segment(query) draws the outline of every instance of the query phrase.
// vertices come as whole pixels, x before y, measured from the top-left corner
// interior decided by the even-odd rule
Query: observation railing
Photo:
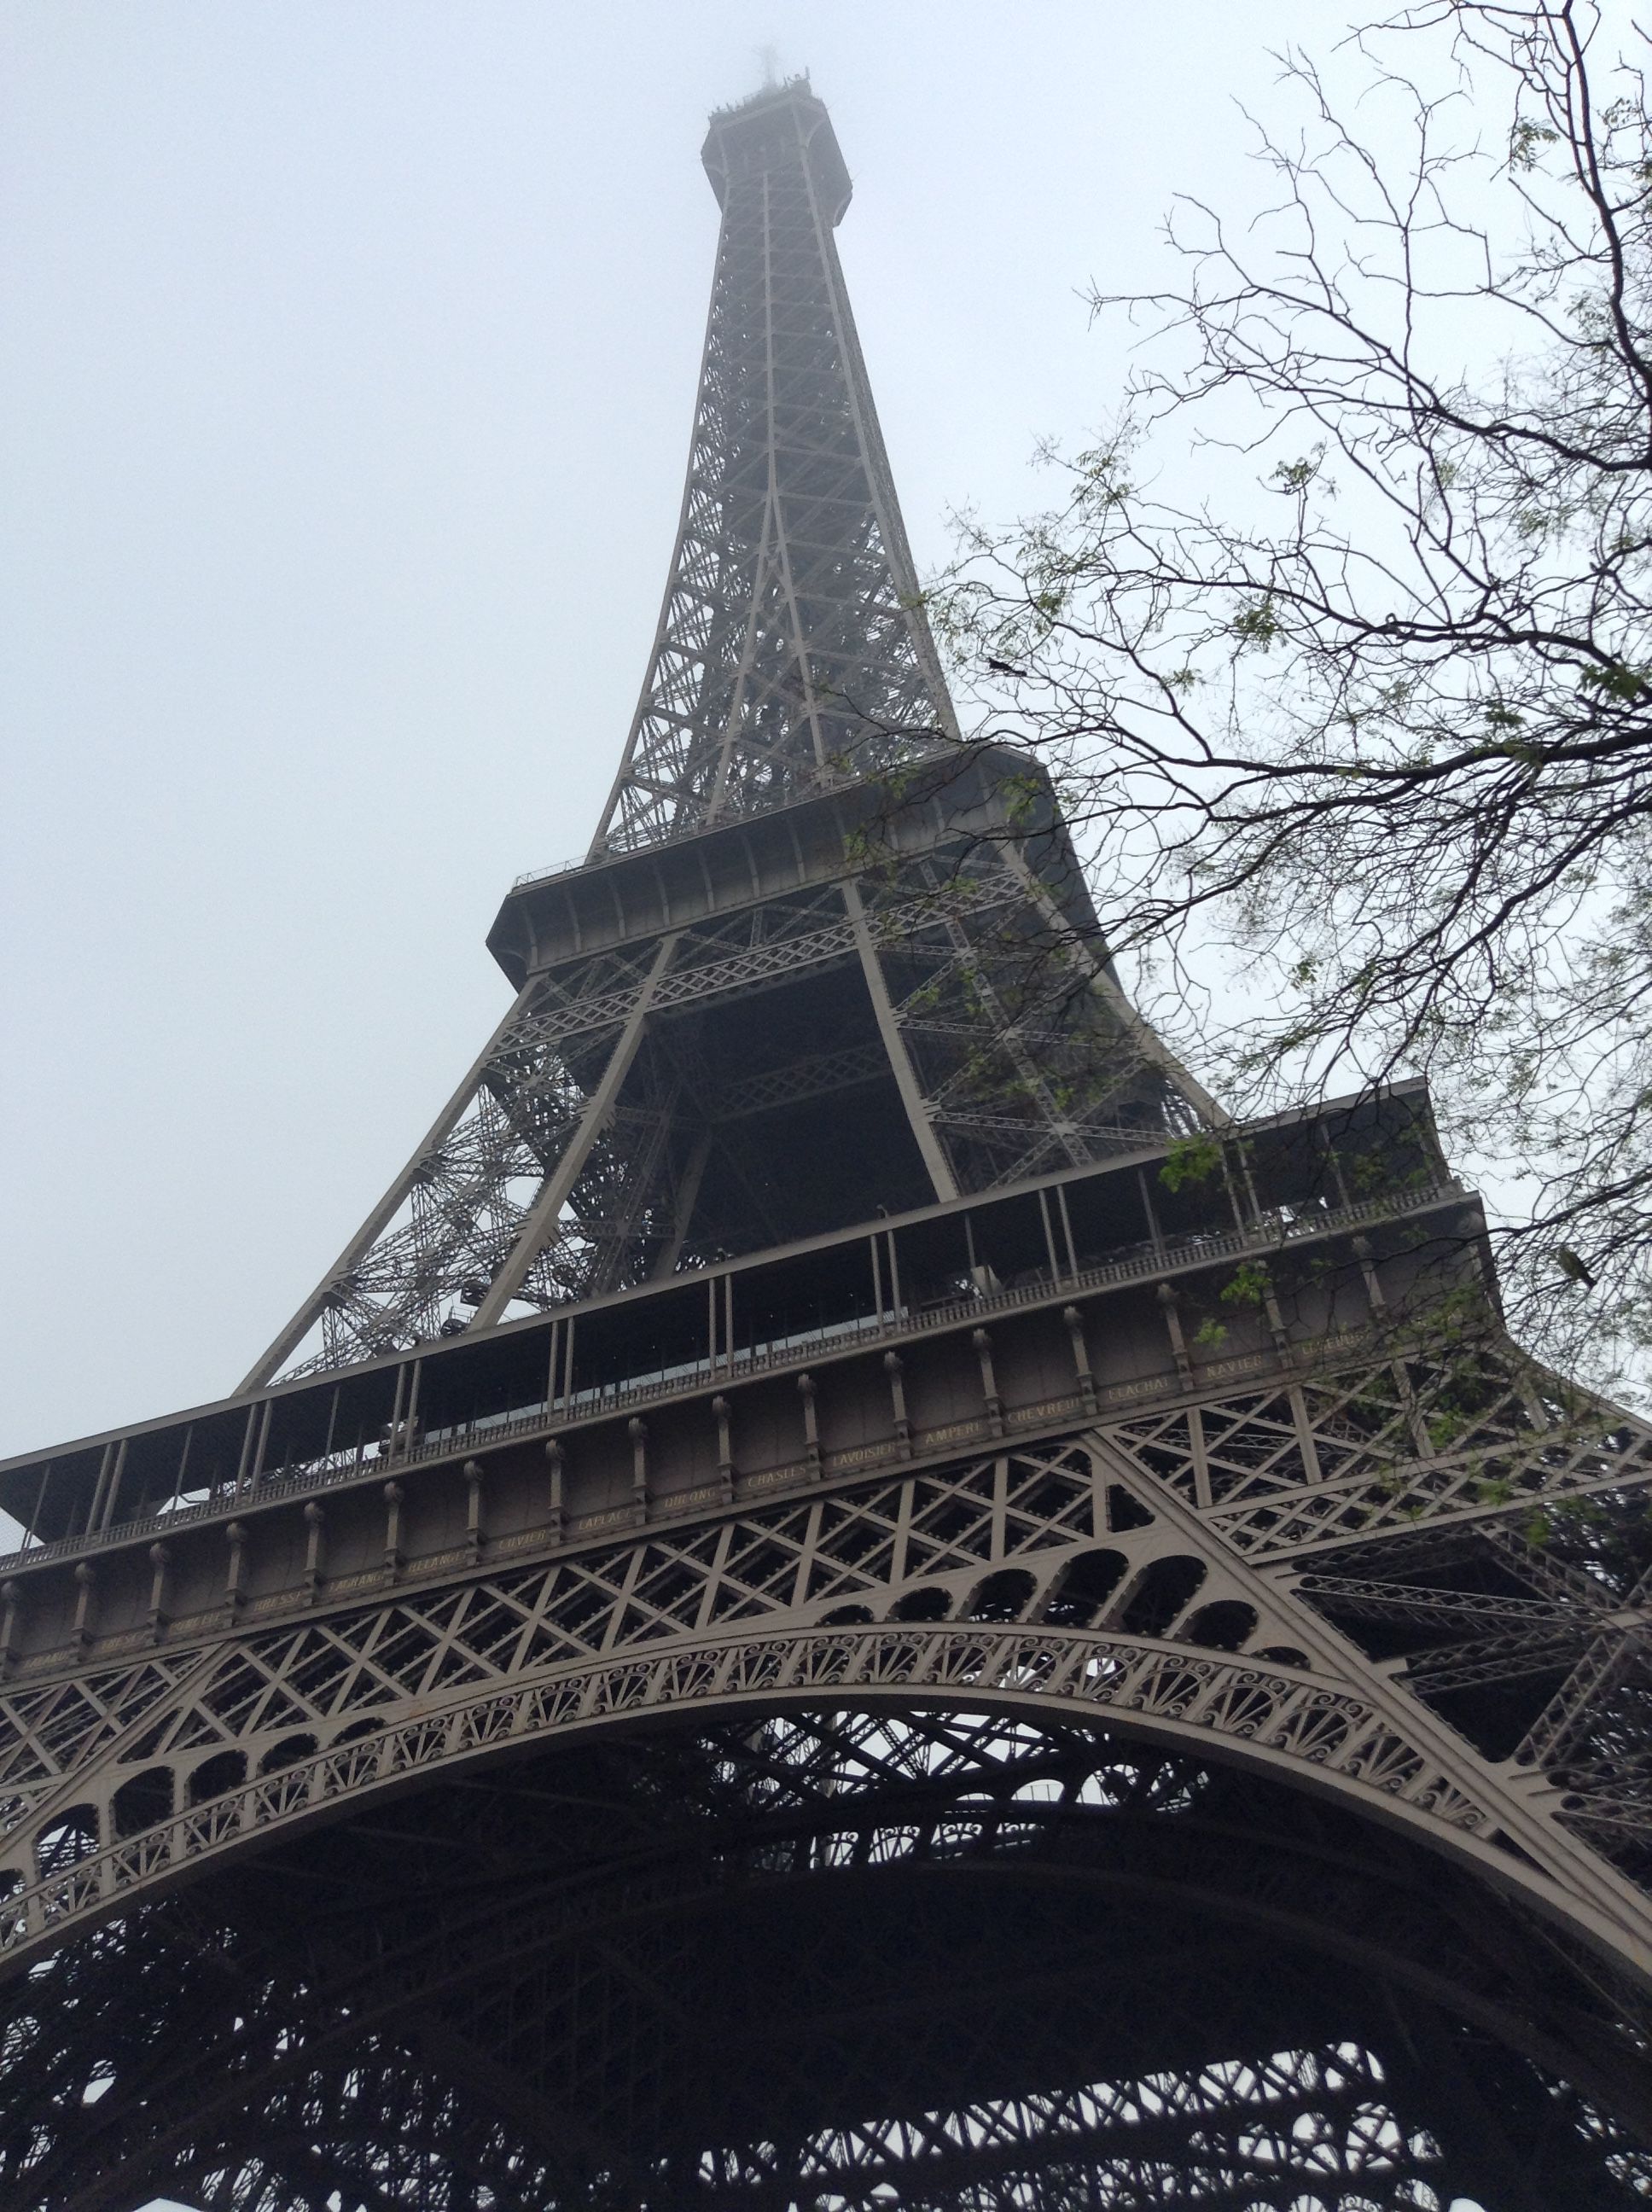
[[[563,875],[610,860],[624,859],[659,846],[674,844],[706,832],[723,828],[748,817],[731,812],[714,820],[695,819],[636,845],[586,851],[567,859],[524,872],[513,879],[513,892],[552,881]],[[799,798],[809,797],[845,787],[863,779],[848,770],[815,767],[788,763],[787,772],[799,787]]]
[[[865,1344],[904,1340],[981,1322],[992,1315],[1221,1261],[1260,1256],[1313,1237],[1356,1230],[1467,1195],[1455,1179],[1441,1179],[1418,1189],[1334,1209],[1274,1210],[1245,1228],[1137,1248],[1115,1259],[1071,1272],[1033,1270],[1015,1283],[928,1305],[907,1305],[793,1333],[732,1352],[588,1387],[565,1396],[428,1432],[409,1446],[364,1453],[360,1446],[314,1457],[259,1479],[255,1486],[220,1491],[191,1503],[169,1505],[96,1531],[26,1546],[0,1557],[0,1575],[15,1567],[111,1547],[289,1497],[338,1486],[371,1473],[377,1475],[625,1413],[713,1383],[729,1384],[805,1363],[823,1350],[835,1352]]]

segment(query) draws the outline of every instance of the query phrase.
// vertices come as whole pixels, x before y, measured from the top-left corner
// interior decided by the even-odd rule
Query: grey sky
[[[12,1451],[214,1395],[234,1384],[414,1146],[505,1003],[482,939],[511,876],[583,846],[623,744],[655,617],[678,502],[717,213],[696,159],[706,109],[750,89],[767,41],[829,100],[858,188],[841,243],[909,527],[925,567],[944,557],[949,504],[1005,515],[1037,500],[1034,441],[1104,419],[1121,374],[1117,344],[1088,331],[1082,283],[1144,284],[1164,268],[1156,226],[1175,191],[1254,201],[1237,100],[1267,102],[1272,44],[1332,29],[1340,12],[1319,5],[971,0],[562,6],[536,0],[241,5],[40,0],[0,9],[0,213],[9,307],[0,346],[3,538],[0,1202],[8,1297],[0,1450]]]

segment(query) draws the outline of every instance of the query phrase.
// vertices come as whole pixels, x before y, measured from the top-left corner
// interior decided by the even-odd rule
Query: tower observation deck
[[[961,737],[907,543],[835,244],[851,181],[824,106],[799,79],[714,115],[703,154],[721,218],[683,507],[656,635],[615,785],[583,860],[514,884],[488,938],[513,998],[404,1170],[232,1395],[0,1466],[0,1504],[27,1539],[0,1566],[0,2203],[20,2212],[132,2212],[160,2196],[216,2212],[869,2212],[885,2206],[1324,2212],[1630,2207],[1652,2196],[1652,1430],[1538,1366],[1503,1331],[1479,1202],[1452,1177],[1416,1082],[1236,1126],[1139,1016],[1115,974],[1050,779],[1021,752]]]

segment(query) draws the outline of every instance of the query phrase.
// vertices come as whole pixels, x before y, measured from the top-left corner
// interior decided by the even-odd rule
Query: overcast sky
[[[717,216],[697,156],[707,111],[754,88],[765,43],[829,101],[857,189],[839,239],[903,505],[921,566],[944,559],[951,507],[1005,518],[1039,500],[1035,442],[1103,422],[1122,373],[1117,340],[1090,331],[1080,288],[1145,285],[1167,269],[1157,227],[1175,192],[1255,204],[1242,104],[1270,105],[1272,45],[1335,31],[1333,4],[949,0],[550,4],[550,0],[15,0],[0,9],[0,222],[9,307],[0,342],[0,637],[3,1261],[7,1297],[0,1451],[18,1451],[231,1389],[396,1172],[507,1001],[483,938],[513,876],[584,847],[624,739],[659,605],[679,500]]]

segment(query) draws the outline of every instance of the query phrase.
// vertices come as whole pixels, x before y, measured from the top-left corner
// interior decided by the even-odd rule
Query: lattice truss
[[[889,888],[871,881],[863,893],[880,933],[879,955],[897,1027],[928,1117],[960,1191],[981,1191],[1071,1164],[1084,1164],[1200,1127],[1202,1117],[1163,1049],[1130,1010],[1099,960],[1060,920],[1042,885],[1018,869],[1005,845],[962,842],[895,875]]]
[[[874,1032],[766,1064],[760,1023],[734,1068],[702,1042],[706,1012],[872,958],[881,963],[896,1038],[957,1187],[977,1190],[1197,1126],[1196,1112],[1097,967],[1052,920],[1041,890],[990,842],[904,866],[849,888],[829,884],[552,971],[531,981],[456,1100],[278,1349],[283,1373],[321,1371],[465,1329],[502,1275],[510,1280],[509,1313],[525,1313],[787,1240],[787,1212],[752,1179],[740,1125],[756,1113],[888,1079],[890,1049]],[[722,1166],[720,1210],[706,1205],[705,1168],[714,1149]]]
[[[371,1786],[601,1711],[761,1691],[787,1665],[798,1683],[883,1680],[965,1698],[990,1680],[1199,1723],[1327,1777],[1344,1773],[1473,1832],[1491,1822],[1472,1781],[1509,1759],[1547,1780],[1564,1827],[1636,1885],[1652,1882],[1652,1802],[1645,1753],[1652,1435],[1629,1418],[1564,1395],[1511,1352],[1483,1347],[1433,1371],[1421,1359],[1364,1359],[1176,1410],[671,1529],[647,1529],[597,1547],[247,1631],[195,1654],[167,1651],[1,1692],[0,1810],[21,1893],[16,1933],[76,1912]],[[1459,1771],[1406,1712],[1443,1714],[1472,1763]],[[1325,1623],[1344,1639],[1329,1677],[1311,1652]],[[1403,1661],[1396,1703],[1370,1662]]]
[[[1173,2203],[1235,2212],[1441,2212],[1460,2191],[1500,2212],[1631,2205],[1652,2189],[1652,2166],[1621,2129],[1542,2063],[1418,1994],[1449,1984],[1485,2018],[1518,2019],[1543,1958],[1516,1916],[1327,1807],[1214,1764],[1057,1723],[838,1707],[707,1729],[660,1729],[576,1748],[300,1839],[210,1885],[136,1912],[0,1994],[0,2108],[28,2119],[0,2127],[0,2188],[15,2212],[124,2212],[161,2192],[215,2212],[552,2212],[552,2208],[1077,2205],[1137,2212]]]
[[[637,718],[598,844],[630,848],[799,797],[825,774],[869,771],[944,742],[953,719],[924,618],[831,234],[838,209],[823,205],[809,142],[826,125],[824,109],[806,96],[775,104],[764,128],[748,124],[726,143],[729,170],[682,520],[660,626]]]
[[[661,1048],[641,1052],[645,1006],[656,1026],[671,1011],[751,993],[855,957],[856,931],[835,886],[805,897],[774,901],[683,933],[669,945],[653,939],[543,975],[531,983],[436,1128],[265,1366],[291,1375],[331,1369],[465,1329],[502,1273],[512,1271],[511,1311],[525,1312],[644,1279],[676,1264],[698,1182],[695,1146],[707,1117],[738,1118],[762,1101],[706,1068],[690,1030],[677,1025]],[[768,1073],[774,1102],[867,1077],[865,1053],[856,1060]],[[701,1243],[744,1248],[780,1240],[781,1231],[760,1218],[706,1231]],[[565,1187],[549,1210],[546,1197],[560,1170]]]
[[[504,1317],[795,1235],[749,1176],[733,1144],[708,1185],[707,1158],[737,1086],[689,1026],[661,1020],[691,1000],[739,995],[874,952],[883,971],[883,1055],[856,1036],[782,1069],[744,1040],[738,1077],[787,1102],[898,1074],[937,1192],[980,1190],[1198,1124],[1203,1103],[1121,998],[1103,961],[1014,852],[992,841],[760,911],[535,979],[409,1168],[248,1381],[330,1369]],[[831,234],[843,188],[823,107],[798,87],[725,120],[720,156],[724,212],[679,544],[639,714],[594,851],[624,851],[787,803],[825,782],[876,776],[955,744],[957,727],[922,611]]]
[[[443,1117],[298,1321],[298,1341],[283,1345],[276,1361],[295,1375],[346,1364],[461,1329],[524,1237],[550,1176],[591,1117],[594,1092],[615,1052],[659,948],[647,943],[535,981],[525,992]],[[591,1239],[576,1200],[541,1230],[535,1249],[547,1245],[536,1283],[542,1297],[577,1294],[580,1273],[573,1255]],[[607,1158],[592,1164],[592,1211],[614,1172]]]

